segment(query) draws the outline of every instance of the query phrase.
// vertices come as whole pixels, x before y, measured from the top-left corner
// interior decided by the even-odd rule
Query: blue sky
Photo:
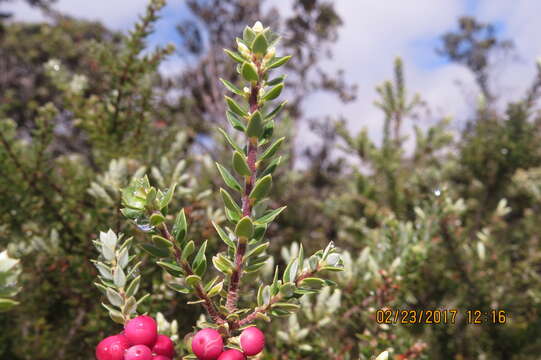
[[[392,64],[394,56],[402,56],[405,65],[406,81],[411,93],[419,92],[432,108],[431,116],[418,125],[423,126],[447,116],[453,117],[455,124],[462,124],[477,102],[478,91],[471,75],[463,67],[448,63],[433,51],[438,45],[439,35],[455,27],[457,16],[468,14],[497,25],[498,32],[515,40],[520,61],[501,61],[495,64],[495,88],[504,90],[500,94],[502,103],[517,98],[531,82],[535,73],[535,61],[541,54],[541,43],[538,39],[541,32],[541,23],[537,18],[541,11],[541,0],[418,0],[414,1],[392,0],[336,0],[335,5],[344,22],[339,39],[334,47],[334,58],[325,65],[329,69],[343,69],[348,80],[359,85],[358,101],[345,106],[328,94],[316,94],[307,101],[306,110],[309,115],[342,114],[348,119],[350,128],[354,131],[367,127],[371,136],[377,140],[381,134],[382,115],[372,104],[376,97],[374,87],[392,76]],[[147,0],[58,0],[56,7],[74,16],[101,21],[114,29],[127,30],[144,10]],[[174,27],[181,18],[190,16],[182,0],[170,0],[165,10],[150,43],[161,44],[180,41]],[[15,0],[3,7],[14,12],[17,19],[26,20],[39,20],[40,15],[26,6],[20,1]],[[171,74],[180,72],[185,64],[177,57],[172,57],[161,70]],[[300,141],[309,143],[317,139],[304,127]],[[269,0],[284,9],[288,9],[289,0]],[[411,121],[405,131],[411,132]]]

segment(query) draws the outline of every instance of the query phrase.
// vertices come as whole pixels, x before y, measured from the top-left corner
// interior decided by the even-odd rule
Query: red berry
[[[152,317],[148,316],[138,316],[128,322],[125,326],[125,334],[127,338],[131,345],[145,345],[151,348],[153,347],[156,341],[157,337],[157,325],[155,321]]]
[[[152,359],[153,360],[171,360],[171,358],[161,355],[154,355]]]
[[[192,350],[199,360],[216,360],[220,355],[223,351],[223,340],[219,332],[215,330],[210,328],[206,328],[197,332],[192,340]]]
[[[171,358],[173,357],[175,353],[174,344],[170,338],[164,335],[158,335],[156,342],[153,348],[152,347],[152,352],[156,354]]]
[[[98,360],[123,360],[124,354],[129,345],[127,338],[121,334],[110,336],[101,341],[97,346],[95,355]]]
[[[230,349],[223,352],[218,358],[218,360],[245,360],[246,358],[243,353],[238,350],[234,349]]]
[[[241,334],[240,337],[240,343],[245,355],[250,356],[256,355],[262,351],[265,345],[265,337],[263,333],[256,327],[247,327]]]
[[[143,345],[134,345],[127,350],[124,356],[124,360],[152,360],[152,351],[147,346]]]

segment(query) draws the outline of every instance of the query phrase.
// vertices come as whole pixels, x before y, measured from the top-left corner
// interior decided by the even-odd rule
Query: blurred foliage
[[[451,131],[452,119],[433,119],[421,95],[410,94],[404,81],[404,64],[396,59],[392,79],[379,86],[376,104],[382,111],[382,143],[375,143],[364,129],[354,134],[345,122],[322,118],[313,123],[324,144],[305,153],[299,146],[285,147],[287,167],[279,168],[270,208],[286,203],[289,207],[266,232],[271,242],[268,252],[271,256],[261,277],[249,278],[241,290],[255,295],[257,283],[271,280],[274,265],[284,268],[303,242],[308,253],[333,240],[344,253],[345,272],[332,276],[337,285],[303,300],[304,309],[294,316],[268,325],[266,359],[370,359],[387,349],[390,359],[502,359],[537,360],[541,349],[540,209],[541,193],[541,118],[538,101],[541,84],[541,64],[527,92],[516,102],[496,107],[499,89],[491,88],[491,55],[510,48],[510,41],[499,39],[492,26],[463,17],[456,31],[444,35],[440,51],[445,58],[470,68],[477,80],[482,97],[462,131]],[[284,38],[284,50],[299,60],[287,65],[288,85],[284,94],[291,99],[285,117],[276,123],[275,136],[294,135],[299,123],[309,121],[300,110],[308,94],[324,89],[346,101],[354,101],[354,88],[339,74],[329,74],[320,63],[331,51],[342,22],[331,1],[297,0],[284,10],[247,1],[187,1],[192,17],[178,25],[182,40],[176,52],[191,59],[190,64],[180,75],[168,78],[156,72],[160,63],[174,50],[170,47],[147,50],[145,43],[163,4],[154,0],[130,34],[118,34],[97,23],[90,23],[45,10],[50,23],[32,24],[2,19],[0,42],[0,248],[21,261],[17,286],[10,276],[10,297],[20,303],[9,312],[0,314],[0,359],[91,358],[98,339],[120,327],[111,323],[97,300],[105,298],[91,285],[98,272],[89,259],[96,253],[91,241],[110,228],[140,242],[142,234],[126,224],[118,210],[121,200],[120,188],[146,173],[152,185],[163,189],[178,184],[168,212],[173,215],[185,207],[193,241],[208,241],[209,251],[225,250],[209,220],[222,224],[226,218],[216,191],[222,183],[213,162],[226,160],[226,145],[214,128],[226,124],[219,76],[235,83],[238,75],[230,70],[221,48],[232,47],[234,37],[257,18],[277,29]],[[153,293],[141,310],[158,315],[159,328],[176,337],[179,346],[201,314],[163,284],[169,277],[142,257],[140,293]],[[458,309],[456,324],[424,325],[377,324],[377,309]],[[505,310],[510,315],[506,324],[467,324],[466,310]]]

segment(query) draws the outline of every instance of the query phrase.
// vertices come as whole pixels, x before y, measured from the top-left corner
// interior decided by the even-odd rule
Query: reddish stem
[[[230,312],[236,312],[239,295],[238,294],[243,267],[243,260],[247,247],[246,239],[238,238],[237,247],[235,258],[235,264],[229,285],[226,303],[226,309]],[[242,196],[242,212],[243,216],[251,216],[252,208],[252,204],[249,197],[255,183],[256,179],[257,170],[256,166],[258,146],[258,138],[249,138],[247,160],[251,174],[245,178],[245,184]],[[259,81],[252,85],[249,100],[249,104],[251,115],[259,109],[258,96],[260,85]]]

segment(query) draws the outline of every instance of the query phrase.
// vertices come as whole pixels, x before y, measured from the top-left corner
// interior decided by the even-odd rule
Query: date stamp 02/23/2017
[[[497,310],[493,309],[487,310],[482,310],[474,309],[461,311],[456,309],[441,309],[427,310],[425,309],[407,310],[383,308],[375,311],[375,319],[378,324],[425,324],[429,325],[434,324],[454,324],[461,320],[473,325],[490,324],[501,325],[506,324],[509,319],[509,313],[504,310]]]

